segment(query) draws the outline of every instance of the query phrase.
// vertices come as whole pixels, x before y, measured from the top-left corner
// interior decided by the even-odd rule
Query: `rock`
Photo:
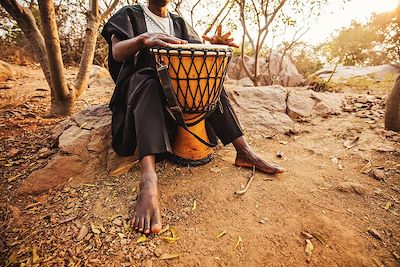
[[[400,132],[400,76],[399,76],[396,81],[394,86],[388,99],[387,104],[385,115],[385,129]]]
[[[386,175],[384,171],[384,170],[376,168],[372,168],[370,172],[370,176],[375,179],[379,181],[384,181],[386,177]]]
[[[344,182],[340,184],[335,188],[339,191],[349,193],[355,193],[359,195],[363,195],[366,193],[366,189],[360,184],[352,182]]]
[[[11,212],[12,224],[15,226],[19,226],[22,222],[21,215],[21,211],[18,207],[11,205],[9,205],[9,208]]]
[[[13,78],[16,74],[16,72],[12,66],[8,63],[1,60],[0,61],[0,82],[4,82]]]
[[[14,148],[10,149],[7,153],[7,156],[11,158],[15,157],[16,156],[20,153],[20,150],[16,148]]]
[[[106,68],[96,65],[92,65],[92,67],[89,76],[89,86],[111,86],[111,87],[115,85],[108,70]]]
[[[259,58],[259,69],[261,78],[260,81],[260,85],[264,86],[273,84],[292,87],[300,85],[303,82],[304,78],[298,71],[295,65],[286,57],[282,59],[281,55],[276,54],[272,54],[269,58]],[[244,69],[243,64],[245,64],[251,73],[254,73],[255,61],[253,57],[244,56],[244,61],[242,61],[241,57],[237,57],[233,58],[230,65],[228,69],[228,76],[230,79],[241,80],[244,78],[248,77]],[[240,84],[240,86],[253,86],[253,83],[248,80],[243,80]],[[269,63],[267,65],[267,59]]]
[[[92,182],[100,173],[105,172],[118,165],[123,158],[116,155],[111,148],[111,140],[110,136],[111,128],[111,113],[106,105],[92,106],[74,115],[68,120],[62,122],[54,129],[53,136],[58,144],[59,150],[50,160],[44,168],[34,172],[25,180],[21,184],[18,190],[19,194],[37,194],[46,191],[51,188],[59,188],[63,186],[71,179],[70,183],[73,187],[83,182]]]
[[[342,81],[347,79],[360,77],[369,79],[373,83],[377,81],[381,81],[385,79],[389,75],[396,75],[400,74],[400,68],[395,66],[387,65],[380,65],[378,66],[359,67],[357,66],[338,66],[335,73],[332,77],[332,81]],[[335,66],[328,66],[316,72],[313,76],[321,78],[325,80],[328,80]]]
[[[368,228],[368,233],[375,238],[379,240],[383,240],[381,235],[376,229],[372,228],[370,228],[369,230]]]

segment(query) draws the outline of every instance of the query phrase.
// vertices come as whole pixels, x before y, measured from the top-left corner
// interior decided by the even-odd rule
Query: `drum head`
[[[186,54],[203,55],[204,53],[212,55],[214,54],[221,53],[229,55],[233,52],[233,48],[227,45],[209,44],[200,44],[190,43],[188,44],[171,44],[170,43],[168,47],[158,47],[150,48],[150,51],[154,53],[167,54],[165,53],[172,54],[178,54],[179,52],[182,54]]]

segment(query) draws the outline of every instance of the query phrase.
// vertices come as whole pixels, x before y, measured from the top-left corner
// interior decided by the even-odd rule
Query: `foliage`
[[[353,21],[349,27],[344,27],[324,45],[321,48],[330,63],[335,63],[339,62],[345,65],[378,65],[386,63],[398,62],[400,59],[400,6],[396,10],[379,14],[373,14],[369,21],[364,23]]]

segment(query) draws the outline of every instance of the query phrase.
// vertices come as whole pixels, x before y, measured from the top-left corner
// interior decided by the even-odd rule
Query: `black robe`
[[[159,101],[155,101],[157,97],[154,92],[150,94],[153,100],[147,100],[137,96],[142,94],[142,91],[147,90],[148,84],[161,88],[158,82],[154,60],[150,54],[148,48],[143,48],[136,56],[122,62],[116,62],[112,56],[112,34],[122,40],[130,39],[147,31],[143,10],[140,5],[134,5],[121,8],[117,13],[113,15],[105,25],[102,31],[102,35],[109,44],[109,58],[108,62],[110,74],[115,82],[116,86],[109,106],[112,112],[112,141],[114,150],[120,155],[132,155],[140,142],[142,142],[142,147],[148,147],[145,152],[139,151],[140,157],[153,153],[172,152],[167,136],[174,125],[170,118],[162,118],[159,122],[167,125],[164,127],[150,127],[146,124],[151,123],[158,124],[151,121],[146,121],[146,118],[137,118],[139,114],[135,113],[139,101],[147,101],[148,103],[141,103],[144,108],[139,115],[141,117],[147,115],[146,105],[151,105],[155,104],[165,106],[163,100]],[[229,134],[222,131],[227,131],[227,126],[217,130],[216,127],[207,127],[210,134],[210,139],[215,142],[216,140],[214,133],[221,139],[224,144],[232,141],[231,139],[242,135],[242,132],[224,91],[220,101],[227,110],[225,115],[217,114],[210,119],[211,124],[221,124],[225,120],[232,126],[228,127]],[[170,13],[173,23],[175,36],[181,39],[186,40],[190,43],[201,43],[200,38],[188,24],[180,16]],[[147,137],[141,139],[137,132],[143,129],[147,132],[163,132],[162,135],[149,137],[146,133],[140,135]],[[211,123],[214,121],[219,123]]]

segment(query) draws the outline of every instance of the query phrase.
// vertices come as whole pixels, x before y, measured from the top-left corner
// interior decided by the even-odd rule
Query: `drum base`
[[[184,165],[197,166],[205,164],[211,161],[213,152],[212,148],[205,145],[198,140],[191,134],[187,131],[182,128],[183,127],[178,127],[177,134],[175,138],[174,143],[172,147],[173,155],[171,160],[176,163]],[[203,120],[197,124],[189,127],[190,131],[191,131],[201,138],[207,142],[209,141],[206,131],[205,125],[205,121]]]
[[[209,163],[214,158],[213,154],[211,154],[208,156],[204,158],[196,160],[193,160],[179,157],[179,156],[172,154],[171,154],[170,158],[171,162],[184,166],[188,166],[193,167],[200,166]]]

